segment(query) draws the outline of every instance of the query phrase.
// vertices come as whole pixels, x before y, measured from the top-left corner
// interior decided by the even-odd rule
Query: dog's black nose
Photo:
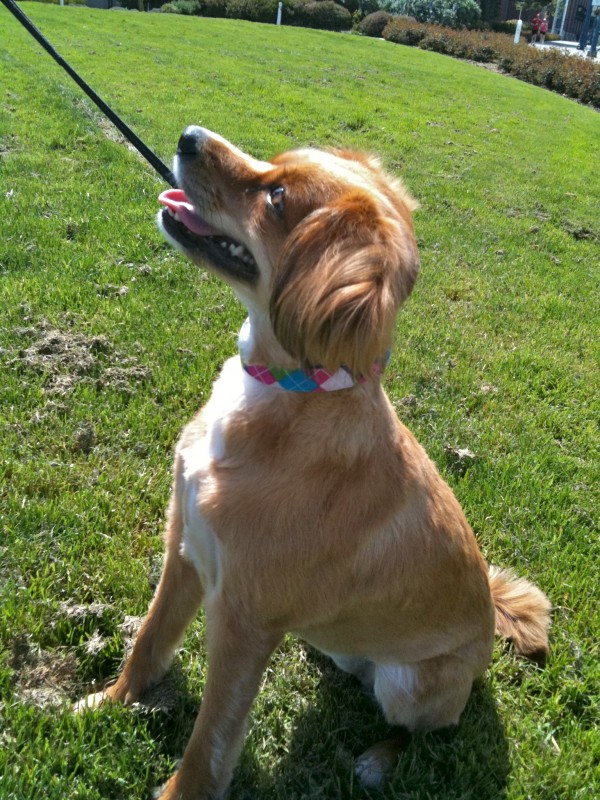
[[[177,154],[181,156],[196,156],[200,152],[203,140],[205,139],[205,133],[204,129],[198,126],[188,126],[180,137],[178,145]]]

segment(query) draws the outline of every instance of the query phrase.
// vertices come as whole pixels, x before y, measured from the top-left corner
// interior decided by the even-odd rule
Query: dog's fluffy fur
[[[215,134],[190,127],[181,139],[174,170],[190,210],[172,218],[179,201],[161,213],[160,225],[168,239],[194,261],[207,265],[229,283],[248,308],[251,328],[245,352],[248,362],[295,368],[318,365],[333,371],[344,365],[358,378],[354,389],[305,395],[258,383],[244,372],[237,356],[227,361],[206,406],[185,429],[176,451],[174,485],[168,518],[164,570],[155,598],[125,668],[115,685],[83,702],[88,707],[106,699],[130,703],[164,674],[186,627],[203,602],[206,611],[208,675],[200,713],[179,770],[163,789],[162,800],[207,800],[225,795],[242,742],[245,720],[269,657],[286,631],[297,633],[371,688],[389,722],[416,731],[456,724],[476,678],[490,662],[494,631],[513,640],[516,651],[530,656],[547,651],[548,599],[528,582],[486,565],[459,504],[420,445],[398,419],[371,367],[391,346],[397,311],[412,289],[419,267],[411,219],[414,203],[400,183],[384,173],[376,160],[358,153],[298,150],[265,162],[252,159]],[[387,755],[367,752],[365,782],[381,775]]]

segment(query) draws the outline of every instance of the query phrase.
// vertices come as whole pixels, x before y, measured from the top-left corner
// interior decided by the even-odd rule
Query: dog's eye
[[[284,210],[284,196],[285,192],[284,187],[276,187],[269,192],[267,200],[269,205],[282,217]]]

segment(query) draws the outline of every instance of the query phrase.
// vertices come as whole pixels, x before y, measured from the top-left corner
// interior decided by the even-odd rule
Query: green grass
[[[397,342],[385,384],[401,415],[429,451],[461,500],[488,560],[532,578],[549,594],[555,607],[550,660],[544,672],[497,645],[492,668],[476,689],[457,730],[415,738],[382,798],[421,800],[585,800],[600,795],[598,545],[600,447],[599,224],[600,183],[593,160],[600,147],[598,113],[542,90],[435,54],[358,37],[235,22],[25,5],[26,10],[72,64],[166,161],[187,123],[203,123],[261,158],[299,144],[341,145],[374,150],[422,202],[415,220],[423,265],[420,280],[398,321]],[[204,399],[224,357],[233,353],[243,311],[223,285],[192,267],[163,243],[153,223],[161,181],[113,136],[73,83],[2,9],[0,81],[0,471],[0,800],[140,800],[170,774],[192,727],[205,676],[202,618],[192,628],[165,690],[153,702],[166,709],[110,709],[77,719],[65,703],[80,696],[93,681],[115,676],[130,635],[126,618],[144,614],[159,570],[162,523],[170,485],[170,458],[178,432]],[[274,657],[254,711],[232,798],[360,798],[363,794],[352,778],[352,758],[388,731],[370,699],[319,655],[290,639]],[[468,447],[476,456],[465,465],[451,450]]]

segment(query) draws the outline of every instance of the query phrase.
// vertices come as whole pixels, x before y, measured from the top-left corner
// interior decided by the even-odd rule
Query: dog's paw
[[[98,708],[107,702],[107,696],[105,691],[99,691],[85,697],[73,704],[72,711],[77,714],[81,714]]]
[[[357,760],[355,766],[355,773],[362,786],[367,789],[380,789],[385,785],[397,763],[399,757],[407,745],[409,738],[407,733],[398,737],[380,742],[365,751]]]
[[[112,681],[105,685],[103,689],[94,693],[90,694],[73,704],[72,709],[73,713],[80,714],[100,708],[103,705],[112,700],[109,690],[116,682]]]
[[[194,786],[195,790],[192,795],[188,792],[180,779],[181,777],[179,770],[182,762],[182,758],[177,762],[175,772],[165,783],[160,786],[155,788],[152,793],[152,800],[185,800],[189,797],[198,798],[201,800],[204,796],[198,788]]]

